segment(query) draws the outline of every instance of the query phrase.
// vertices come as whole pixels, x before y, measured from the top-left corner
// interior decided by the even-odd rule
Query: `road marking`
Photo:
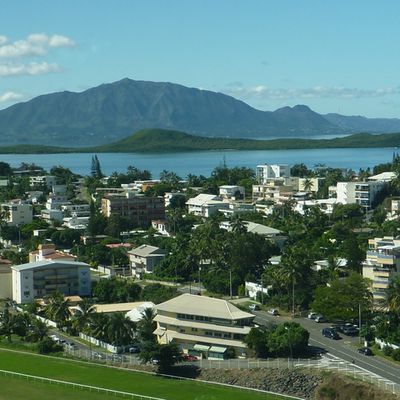
[[[397,379],[393,382],[399,383],[396,380],[397,380],[399,379],[399,374],[395,374],[390,372],[386,369],[381,368],[370,363],[365,360],[360,358],[361,357],[356,357],[357,361],[358,361],[371,367],[377,370],[384,372],[384,373],[394,377],[395,379]],[[343,351],[327,345],[315,339],[310,339],[310,341],[313,341],[319,344],[336,352],[343,354],[348,357],[351,356]],[[373,371],[369,371],[369,372],[374,373]],[[356,356],[359,353],[355,353]],[[362,369],[366,370],[365,368]]]

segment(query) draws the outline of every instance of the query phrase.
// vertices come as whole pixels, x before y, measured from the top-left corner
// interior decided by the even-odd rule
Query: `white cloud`
[[[42,56],[48,53],[49,49],[54,48],[67,47],[71,47],[75,45],[73,40],[65,36],[56,34],[50,36],[43,33],[35,33],[28,35],[27,39],[20,40],[10,43],[6,36],[0,36],[0,58],[15,58],[29,56]]]
[[[9,76],[32,75],[40,75],[49,73],[60,72],[62,68],[58,64],[54,63],[42,62],[38,63],[36,62],[33,62],[26,64],[6,63],[0,64],[0,77]]]
[[[335,98],[348,99],[374,97],[384,97],[384,96],[400,94],[400,87],[370,89],[366,89],[339,87],[333,87],[317,86],[310,88],[273,89],[263,85],[259,85],[250,87],[245,87],[239,84],[234,86],[230,85],[226,90],[221,90],[225,93],[238,97],[246,99],[266,99],[279,100],[302,99],[325,98]]]
[[[9,91],[2,94],[0,94],[0,103],[4,103],[11,102],[15,101],[20,100],[24,97],[22,94],[15,92]]]

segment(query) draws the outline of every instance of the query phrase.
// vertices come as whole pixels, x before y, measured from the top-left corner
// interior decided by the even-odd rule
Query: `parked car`
[[[141,353],[139,352],[141,351],[139,346],[137,345],[132,345],[129,349],[129,353],[133,354],[137,353]]]
[[[271,308],[273,309],[269,309],[268,312],[270,315],[277,316],[279,315],[279,313],[277,309]]]
[[[318,314],[314,312],[310,312],[307,317],[309,319],[310,319],[314,320],[318,315]]]
[[[358,353],[368,356],[373,356],[373,353],[371,349],[367,347],[363,347],[361,348],[357,349]]]
[[[323,329],[322,330],[322,334],[323,336],[331,339],[336,340],[340,339],[340,337],[336,331],[334,329],[330,328],[325,328]]]
[[[317,315],[314,320],[315,320],[316,323],[322,323],[327,322],[326,318],[322,315]]]
[[[194,361],[198,361],[198,357],[195,356],[190,354],[183,354],[182,357],[183,361],[193,362]]]
[[[348,326],[343,328],[343,333],[348,336],[357,336],[358,334],[358,329],[356,327],[352,326]]]
[[[249,310],[252,311],[260,310],[260,306],[257,304],[252,304],[250,305],[249,306]]]

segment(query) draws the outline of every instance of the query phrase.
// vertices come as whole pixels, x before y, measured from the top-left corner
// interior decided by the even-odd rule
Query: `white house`
[[[38,186],[43,187],[50,188],[56,184],[56,177],[51,175],[43,175],[39,176],[30,176],[30,186],[33,187]]]
[[[257,165],[256,170],[256,174],[259,184],[265,184],[269,180],[271,180],[290,177],[290,169],[289,165],[285,164],[260,164],[262,165]]]
[[[222,198],[229,199],[244,199],[245,195],[245,189],[243,186],[233,185],[221,185],[223,186],[219,186],[219,194]]]
[[[36,298],[40,298],[58,291],[67,296],[72,295],[89,296],[91,293],[91,284],[90,267],[88,264],[74,261],[55,260],[53,261],[42,261],[12,266],[12,276],[13,300],[19,303],[28,303],[32,301]]]
[[[387,184],[387,182],[383,181],[353,182],[338,182],[336,186],[336,196],[338,203],[345,204],[358,204],[366,209],[370,209],[379,193]],[[331,197],[335,196],[335,191],[331,186],[329,189],[329,194]]]
[[[185,203],[188,207],[188,212],[193,214],[199,216],[207,218],[213,214],[221,209],[229,209],[229,201],[223,201],[221,197],[215,195],[209,194],[200,194],[195,197],[190,199]]]
[[[24,203],[19,200],[17,201],[12,201],[8,203],[3,203],[1,206],[2,210],[6,212],[5,219],[8,225],[13,226],[18,226],[26,224],[32,222],[33,216],[32,205]]]
[[[143,245],[129,251],[128,252],[132,270],[132,275],[137,276],[143,273],[152,273],[155,267],[161,263],[165,256],[165,251],[157,247],[143,244]]]

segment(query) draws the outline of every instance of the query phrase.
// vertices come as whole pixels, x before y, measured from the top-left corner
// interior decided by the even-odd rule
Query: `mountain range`
[[[192,88],[172,83],[130,80],[126,78],[116,82],[98,86],[79,93],[65,91],[38,96],[26,102],[18,103],[0,111],[0,145],[32,144],[56,146],[93,146],[105,144],[120,140],[139,130],[156,128],[183,131],[193,135],[232,138],[263,138],[292,137],[311,138],[317,135],[333,135],[362,132],[381,133],[400,132],[400,119],[368,118],[357,116],[345,116],[338,114],[318,114],[306,106],[283,107],[274,111],[264,111],[258,110],[239,100],[225,94]]]

